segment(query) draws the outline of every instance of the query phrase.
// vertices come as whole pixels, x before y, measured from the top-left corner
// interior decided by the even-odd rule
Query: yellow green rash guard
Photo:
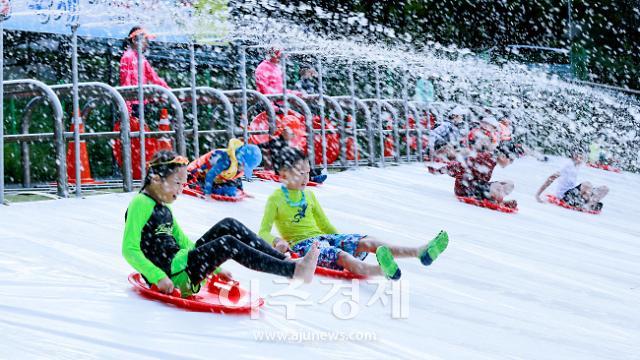
[[[305,239],[325,234],[335,234],[339,232],[329,221],[312,191],[308,190],[304,190],[306,201],[306,208],[303,206],[293,206],[289,205],[282,189],[278,189],[268,198],[259,232],[260,237],[273,244],[275,236],[271,234],[272,227],[274,223],[282,238],[292,246]],[[298,190],[288,190],[291,203],[301,202],[302,197],[302,191]]]
[[[171,209],[167,206],[157,202],[153,198],[141,192],[135,196],[130,203],[125,216],[125,227],[122,248],[122,253],[127,262],[136,270],[142,274],[151,284],[156,284],[165,277],[170,277],[174,284],[183,290],[190,288],[189,279],[184,270],[186,269],[189,251],[195,248],[194,243],[190,241],[173,217]]]

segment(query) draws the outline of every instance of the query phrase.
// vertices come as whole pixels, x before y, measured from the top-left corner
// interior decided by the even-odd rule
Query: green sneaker
[[[428,244],[426,248],[419,256],[419,258],[422,264],[427,266],[432,264],[441,253],[447,248],[448,244],[448,234],[444,231],[440,231],[435,238],[431,240]]]
[[[387,279],[398,280],[401,276],[401,272],[396,262],[390,249],[386,246],[379,246],[376,252],[376,258],[384,274]]]

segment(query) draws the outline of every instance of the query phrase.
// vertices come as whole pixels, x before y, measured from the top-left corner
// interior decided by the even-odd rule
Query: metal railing
[[[377,119],[377,126],[380,156],[380,165],[385,167],[385,163],[390,160],[397,162],[399,161],[399,140],[397,124],[399,113],[397,109],[392,104],[386,100],[380,99],[361,99],[366,104],[370,104],[376,119]],[[391,135],[393,143],[393,156],[385,156],[385,144],[386,138]],[[384,111],[390,113],[392,122],[391,129],[385,129],[384,121],[388,119],[383,119],[383,115]]]
[[[47,100],[51,108],[52,113],[54,133],[47,134],[45,138],[41,136],[35,136],[31,138],[27,135],[5,135],[0,138],[0,147],[4,147],[4,143],[39,140],[53,138],[55,146],[57,189],[57,195],[61,197],[68,197],[68,185],[66,179],[66,170],[65,147],[63,136],[62,116],[63,117],[62,107],[59,99],[50,87],[40,81],[29,79],[15,80],[4,81],[3,85],[5,98],[35,98],[40,97]],[[4,199],[4,182],[2,182],[0,189],[0,204]],[[4,157],[0,161],[0,166],[4,167]]]
[[[227,95],[221,90],[209,87],[196,87],[194,92],[192,88],[183,88],[173,89],[173,92],[181,103],[185,103],[192,104],[192,96],[196,95],[196,107],[193,111],[197,112],[197,105],[221,104],[225,112],[226,118],[227,129],[218,131],[215,127],[215,118],[210,119],[210,130],[199,130],[199,118],[193,115],[193,124],[191,129],[185,129],[185,135],[189,135],[193,137],[193,149],[194,157],[197,158],[200,156],[199,144],[199,135],[214,135],[222,133],[226,135],[229,139],[237,135],[235,131],[235,115],[232,103]]]
[[[77,126],[74,126],[74,132],[64,134],[65,138],[72,137],[77,141],[83,138],[106,138],[111,139],[120,137],[122,146],[123,168],[123,191],[132,191],[131,158],[130,141],[131,137],[137,135],[129,131],[129,113],[124,99],[120,93],[115,88],[103,83],[97,82],[88,82],[84,83],[78,83],[78,91],[87,92],[93,97],[86,102],[85,107],[92,103],[92,99],[107,99],[116,107],[121,124],[121,128],[120,132],[103,132],[76,134]],[[72,84],[64,84],[51,86],[52,90],[56,92],[60,97],[72,97]],[[81,197],[82,182],[76,178],[76,195]],[[75,151],[75,169],[80,169],[80,155],[78,151]],[[81,117],[86,118],[88,113]]]
[[[178,153],[182,155],[186,155],[186,147],[184,127],[184,117],[182,108],[180,102],[172,90],[156,85],[147,84],[142,86],[145,95],[155,93],[161,96],[150,98],[155,101],[163,100],[168,102],[171,106],[175,113],[174,116],[175,121],[174,123],[177,146],[176,147]],[[123,96],[125,100],[138,102],[138,90],[139,86],[135,86],[121,86],[114,88]],[[157,136],[165,133],[159,132],[146,132],[141,125],[139,135],[142,148],[143,147],[145,135],[153,135]],[[145,168],[145,160],[144,151],[141,151],[142,154],[140,167]],[[149,99],[146,95],[144,99]]]
[[[261,104],[265,109],[268,118],[269,128],[269,134],[273,134],[276,129],[276,112],[270,100],[264,95],[254,90],[244,89],[246,90],[230,90],[222,91],[232,102],[237,101],[242,103],[243,108],[248,105],[244,101],[244,95],[246,95],[247,102],[251,99],[254,104]],[[246,124],[242,124],[242,117],[240,125],[243,129],[243,136],[246,140],[249,135],[248,123]],[[248,112],[248,109],[243,109],[243,112]],[[261,132],[254,132],[257,134]]]
[[[320,107],[322,111],[319,113],[324,113],[325,104],[321,104],[322,100],[331,106],[330,107],[335,113],[334,119],[337,120],[338,126],[336,129],[327,129],[326,120],[328,117],[330,121],[332,119],[325,114],[325,120],[319,115],[320,120],[320,129],[313,129],[313,140],[315,143],[315,134],[319,133],[321,137],[322,164],[323,168],[327,168],[329,166],[327,161],[327,134],[339,134],[339,155],[340,161],[343,167],[346,166],[346,128],[344,112],[338,101],[328,96],[312,95],[306,95],[302,97],[305,101],[310,102],[314,105]]]
[[[286,102],[284,103],[288,105],[290,104],[298,110],[298,112],[302,112],[307,130],[307,151],[311,167],[315,167],[315,155],[314,140],[313,136],[314,132],[313,125],[313,116],[309,106],[305,103],[303,99],[295,95],[291,94],[287,94],[284,96],[281,94],[279,95],[267,95],[266,98],[277,101],[285,98]],[[285,106],[285,112],[288,106]]]
[[[264,95],[252,90],[223,90],[207,87],[188,88],[168,89],[154,85],[143,85],[144,101],[147,107],[160,103],[169,103],[174,113],[171,131],[145,131],[143,127],[138,131],[130,131],[129,126],[129,114],[127,102],[138,101],[138,86],[114,87],[98,82],[78,83],[78,89],[83,103],[82,118],[86,118],[100,101],[114,106],[122,130],[78,134],[74,131],[65,132],[63,128],[63,114],[60,99],[72,97],[72,84],[48,86],[35,80],[5,81],[5,97],[28,99],[22,115],[21,134],[4,135],[2,142],[20,142],[23,168],[23,187],[27,188],[31,186],[29,142],[54,142],[55,149],[58,196],[67,198],[69,186],[66,170],[65,144],[67,139],[120,139],[122,143],[123,165],[122,189],[131,192],[133,187],[132,166],[144,166],[146,157],[142,148],[140,165],[131,163],[131,138],[140,138],[142,144],[146,136],[154,137],[169,135],[176,137],[175,146],[182,155],[186,153],[187,138],[196,139],[202,135],[223,136],[228,139],[242,135],[245,139],[254,134],[275,134],[277,117],[274,102],[282,102],[283,95]],[[340,96],[322,96],[329,120],[337,122],[337,128],[323,129],[314,129],[312,106],[319,105],[320,95],[313,95],[302,98],[293,94],[287,94],[286,99],[289,107],[302,115],[307,131],[307,151],[311,164],[315,167],[315,135],[321,135],[322,167],[344,167],[359,166],[361,153],[365,154],[366,162],[369,166],[381,165],[390,162],[400,163],[402,144],[406,150],[406,161],[423,160],[421,113],[416,104],[405,99],[359,99],[352,95]],[[216,117],[210,118],[210,129],[199,129],[198,118],[194,116],[194,127],[185,129],[182,106],[196,103],[195,112],[199,105],[221,105],[224,113],[222,122],[216,123]],[[239,121],[234,106],[240,106],[244,96],[253,105],[264,107],[269,125],[269,130],[251,130]],[[51,104],[54,133],[28,133],[34,108],[45,103]],[[327,163],[327,134],[340,134],[339,164]],[[418,145],[415,155],[411,152],[409,138],[415,135]],[[353,159],[347,159],[347,141],[352,138]],[[392,142],[393,153],[390,157],[385,155],[385,142]],[[452,106],[447,103],[433,103],[428,105],[427,116],[433,107]],[[193,141],[194,155],[199,155],[198,141]],[[82,184],[76,184],[75,189],[78,194],[82,194]],[[350,121],[348,125],[345,109],[349,109]],[[409,126],[409,119],[415,121],[415,127]],[[75,160],[76,168],[80,166],[78,155]],[[361,117],[363,125],[359,125],[356,116]],[[360,142],[367,144],[361,152]],[[387,113],[391,118],[383,118],[383,113]],[[375,148],[377,139],[380,148]]]
[[[337,96],[331,97],[339,102],[343,108],[349,108],[351,111],[351,120],[352,124],[350,128],[354,146],[354,164],[357,168],[359,165],[359,156],[360,154],[358,133],[365,133],[365,139],[368,146],[368,152],[367,156],[369,165],[373,166],[375,162],[375,150],[373,126],[371,111],[367,105],[360,99],[349,96]],[[357,128],[357,111],[359,110],[364,114],[365,122],[365,128]]]

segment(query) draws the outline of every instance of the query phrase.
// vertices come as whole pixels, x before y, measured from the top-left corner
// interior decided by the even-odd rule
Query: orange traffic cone
[[[89,165],[89,159],[85,140],[80,140],[80,158],[81,180],[81,184],[93,184],[97,182],[91,177],[91,173]],[[67,164],[67,174],[70,184],[75,184],[76,180],[75,167],[75,142],[71,141],[68,145],[66,158]],[[81,116],[78,116],[79,122],[79,132],[80,134],[84,133],[84,125]],[[72,122],[70,131],[74,132],[74,125]]]
[[[160,118],[158,125],[158,131],[171,131],[171,124],[167,108],[161,109]],[[158,140],[157,145],[157,150],[172,150],[173,146],[171,138],[169,134],[162,134]]]

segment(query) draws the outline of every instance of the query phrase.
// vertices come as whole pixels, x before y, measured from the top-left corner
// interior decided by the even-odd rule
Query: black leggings
[[[192,283],[197,284],[227,260],[232,259],[246,267],[254,270],[292,278],[295,270],[295,262],[285,260],[285,255],[279,252],[237,220],[232,218],[226,218],[216,224],[195,243],[196,248],[189,252],[186,271]]]

